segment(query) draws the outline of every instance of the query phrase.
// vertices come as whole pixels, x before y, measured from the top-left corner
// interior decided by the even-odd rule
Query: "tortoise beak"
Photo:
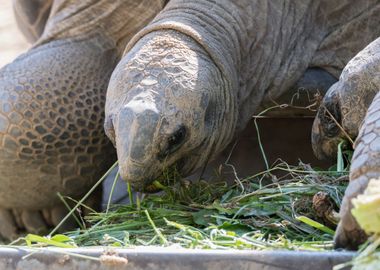
[[[125,105],[117,115],[114,123],[115,133],[115,140],[119,164],[119,172],[122,179],[129,182],[135,186],[146,185],[150,183],[155,173],[154,170],[154,165],[157,164],[157,158],[154,151],[154,140],[157,124],[160,118],[160,116],[158,112],[140,107],[137,111]]]

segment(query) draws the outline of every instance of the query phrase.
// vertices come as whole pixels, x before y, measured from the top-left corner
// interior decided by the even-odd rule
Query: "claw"
[[[68,212],[67,208],[63,205],[59,205],[54,207],[50,209],[45,209],[41,211],[33,210],[19,210],[15,209],[9,210],[0,208],[0,238],[3,238],[4,240],[11,241],[17,239],[20,235],[25,233],[42,234],[46,233],[49,229],[55,226],[60,223],[62,219],[66,216]],[[66,231],[74,229],[77,225],[73,218],[69,218],[61,227],[58,231]]]
[[[0,236],[5,239],[8,240],[13,240],[17,238],[18,234],[18,232],[17,225],[11,212],[11,211],[3,209],[0,209]]]
[[[31,233],[38,234],[42,233],[47,231],[47,226],[45,222],[44,221],[42,214],[38,211],[22,211],[21,215],[21,219],[23,223],[26,230],[27,231]]]
[[[347,228],[345,228],[344,223],[340,223],[337,228],[336,230],[336,234],[334,238],[334,245],[335,249],[338,249],[343,248],[349,250],[357,250],[357,247],[365,241],[362,240],[367,238],[367,237],[364,232],[361,229],[357,228],[352,228],[354,229],[350,230]]]
[[[57,206],[51,210],[51,219],[53,226],[55,226],[59,224],[63,218],[67,215],[68,211],[66,207],[62,205],[63,206],[59,205],[61,206]],[[68,231],[74,229],[76,225],[75,220],[72,218],[70,218],[66,220],[66,222],[57,230],[60,231]]]

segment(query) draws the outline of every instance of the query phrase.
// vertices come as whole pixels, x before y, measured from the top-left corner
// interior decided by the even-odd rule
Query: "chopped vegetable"
[[[368,234],[376,233],[380,233],[380,180],[375,179],[371,179],[369,182],[367,187],[363,194],[359,195],[355,198],[352,201],[354,207],[351,212],[363,230]]]

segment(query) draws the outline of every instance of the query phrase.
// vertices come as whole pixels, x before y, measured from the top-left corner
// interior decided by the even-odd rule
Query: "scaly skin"
[[[81,197],[116,159],[113,147],[103,132],[105,96],[107,85],[112,71],[118,62],[121,53],[130,37],[151,19],[162,7],[160,1],[141,3],[123,0],[117,1],[105,1],[89,0],[83,1],[55,0],[51,9],[51,13],[44,32],[32,49],[0,70],[0,187],[0,235],[9,238],[14,237],[20,228],[34,232],[42,230],[47,226],[56,224],[64,212],[56,192],[75,198]],[[144,15],[142,19],[137,18],[139,14]]]
[[[369,45],[348,63],[341,76],[340,80],[329,90],[315,119],[312,136],[314,149],[318,156],[329,156],[336,152],[337,144],[345,138],[345,133],[352,137],[356,138],[350,173],[350,183],[345,193],[340,213],[341,219],[335,238],[336,246],[354,249],[361,243],[365,241],[366,237],[351,214],[352,205],[351,200],[364,191],[370,179],[380,177],[380,102],[380,37]],[[326,108],[330,110],[346,132],[341,131],[326,112]]]

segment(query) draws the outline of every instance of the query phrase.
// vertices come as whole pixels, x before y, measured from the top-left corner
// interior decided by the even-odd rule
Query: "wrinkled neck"
[[[208,0],[171,0],[160,14],[150,24],[137,34],[127,46],[126,52],[143,36],[150,32],[167,29],[175,30],[191,37],[199,43],[207,52],[215,63],[221,70],[231,83],[234,90],[238,84],[238,74],[242,59],[241,44],[246,42],[246,27],[244,23],[244,10],[232,1],[226,0],[220,0],[216,1]]]
[[[116,0],[112,1],[106,0],[56,0],[53,5],[51,11],[47,24],[41,38],[37,41],[37,45],[46,43],[52,40],[71,38],[82,38],[93,35],[101,35],[107,38],[114,43],[120,53],[122,52],[126,44],[136,32],[146,25],[164,6],[164,0],[143,0],[139,1],[129,0]]]

